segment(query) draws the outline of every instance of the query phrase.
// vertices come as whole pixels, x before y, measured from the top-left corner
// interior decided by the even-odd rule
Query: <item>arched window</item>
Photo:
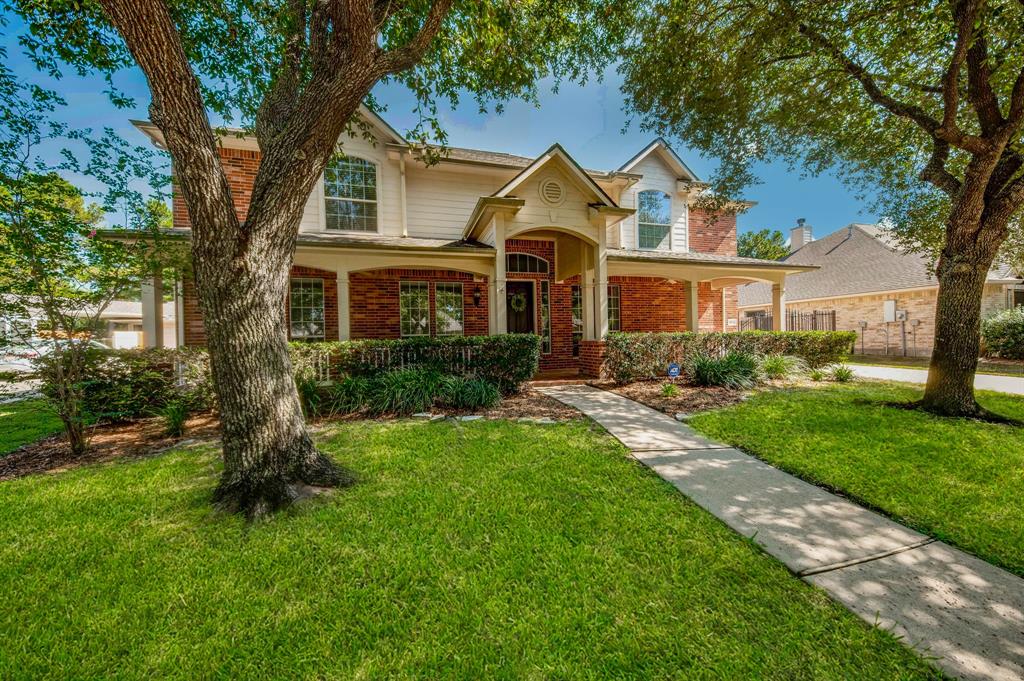
[[[506,255],[506,272],[511,273],[540,273],[545,274],[549,272],[549,265],[547,261],[535,255],[523,253],[510,253]]]
[[[671,214],[671,199],[669,195],[656,189],[638,192],[637,226],[638,248],[648,250],[668,250],[670,246]]]
[[[378,228],[377,213],[377,176],[375,164],[360,158],[339,155],[332,159],[324,172],[325,226],[328,231],[361,231],[376,232]]]

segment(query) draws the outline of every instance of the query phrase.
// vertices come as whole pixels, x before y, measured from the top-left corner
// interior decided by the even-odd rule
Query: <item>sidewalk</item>
[[[927,370],[884,366],[858,365],[850,365],[857,376],[865,378],[878,379],[923,384],[927,381]],[[982,374],[976,374],[974,384],[976,389],[1015,394],[1024,394],[1024,377]]]
[[[865,620],[890,630],[951,675],[969,679],[1024,680],[1024,581],[1018,577],[798,479],[728,446],[703,438],[692,429],[659,412],[615,394],[581,385],[539,387],[539,391],[574,407],[596,421],[631,450],[631,454],[688,497],[789,567],[797,576],[821,588]]]

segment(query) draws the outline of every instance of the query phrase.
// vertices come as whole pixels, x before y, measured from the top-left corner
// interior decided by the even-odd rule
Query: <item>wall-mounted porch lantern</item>
[[[481,288],[478,284],[474,289],[473,294],[473,301],[475,307],[479,307],[481,303],[482,296],[482,292]]]

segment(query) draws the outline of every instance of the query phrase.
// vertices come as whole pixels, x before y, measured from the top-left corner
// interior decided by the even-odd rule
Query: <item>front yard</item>
[[[865,382],[814,388],[795,388],[758,393],[739,406],[695,416],[689,423],[703,433],[736,446],[780,468],[876,508],[903,523],[948,542],[1022,576],[1024,570],[1024,428],[960,419],[951,420],[886,406],[887,402],[909,402],[920,397],[920,389],[888,383]],[[1024,419],[1024,398],[981,392],[978,400],[991,411],[1016,419]]]
[[[60,431],[62,426],[59,418],[38,399],[30,399],[0,404],[0,457],[24,445]]]
[[[263,678],[490,677],[929,678],[938,674],[892,637],[861,622],[625,456],[624,449],[584,421],[542,425],[498,421],[329,423],[321,432],[321,445],[359,475],[359,483],[254,527],[210,509],[209,498],[220,465],[212,445],[0,482],[0,677],[258,677]]]

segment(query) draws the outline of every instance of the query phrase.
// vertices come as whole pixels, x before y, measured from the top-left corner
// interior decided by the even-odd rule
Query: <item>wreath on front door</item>
[[[527,297],[525,293],[519,292],[510,296],[509,303],[512,310],[517,313],[520,313],[526,310],[527,304]]]

